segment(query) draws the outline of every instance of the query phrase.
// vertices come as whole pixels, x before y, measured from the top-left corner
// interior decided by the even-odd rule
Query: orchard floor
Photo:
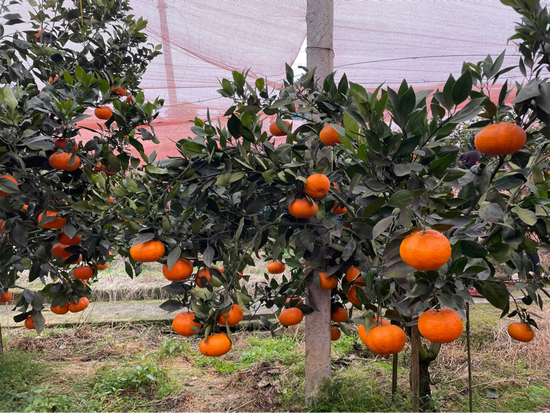
[[[234,333],[235,343],[230,353],[218,359],[204,358],[198,351],[199,338],[187,339],[174,335],[168,322],[136,322],[107,325],[83,323],[71,327],[59,326],[48,328],[41,336],[24,329],[3,329],[6,352],[0,359],[0,411],[304,411],[304,357],[303,324],[296,329],[288,329],[283,338],[274,338],[254,324]],[[473,371],[474,377],[474,410],[479,411],[546,411],[550,409],[550,310],[539,311],[541,328],[533,342],[526,344],[511,342],[506,333],[507,320],[499,320],[498,311],[485,304],[477,304],[472,312]],[[399,356],[399,391],[391,402],[391,358],[377,357],[365,348],[354,334],[333,343],[333,384],[324,388],[319,398],[309,411],[406,411],[410,409],[408,377],[409,356],[408,348]],[[436,409],[444,411],[464,411],[468,410],[466,355],[464,338],[444,347],[432,368],[432,389]]]

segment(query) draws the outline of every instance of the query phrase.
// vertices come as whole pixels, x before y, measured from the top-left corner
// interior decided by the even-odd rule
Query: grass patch
[[[14,411],[22,409],[33,402],[33,395],[38,385],[51,375],[51,369],[44,363],[38,360],[38,353],[27,353],[15,351],[6,351],[0,358],[0,411]]]

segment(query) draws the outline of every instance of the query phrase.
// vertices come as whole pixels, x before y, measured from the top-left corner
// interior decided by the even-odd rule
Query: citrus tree
[[[12,291],[23,290],[15,305],[20,312],[13,318],[40,332],[44,326],[43,308],[46,301],[50,302],[52,311],[61,314],[83,310],[88,304],[90,289],[86,282],[107,266],[112,254],[127,247],[124,229],[138,225],[126,220],[133,209],[118,201],[135,186],[127,171],[141,162],[129,153],[130,146],[147,159],[140,140],[156,140],[151,124],[163,101],[147,102],[139,88],[139,82],[149,62],[160,53],[159,47],[148,43],[144,32],[146,21],[132,17],[128,1],[107,2],[103,1],[47,1],[30,4],[35,6],[28,21],[2,4],[0,55],[3,69],[0,74],[0,211],[2,233],[0,240],[0,286],[3,302],[12,300]],[[45,288],[35,292],[21,286],[23,279],[30,282],[41,279]],[[93,111],[99,127],[91,129],[80,122],[92,116]],[[84,131],[89,139],[81,141]]]
[[[417,328],[433,344],[421,348],[423,410],[429,407],[429,363],[435,359],[441,345],[455,340],[462,334],[465,305],[473,300],[468,287],[474,287],[506,316],[520,319],[509,331],[513,338],[528,341],[533,335],[537,317],[524,307],[534,303],[542,308],[544,287],[548,282],[543,269],[527,257],[548,245],[547,176],[540,172],[547,154],[546,81],[538,77],[546,62],[545,45],[540,33],[529,26],[544,27],[544,14],[538,3],[509,2],[526,18],[514,37],[520,41],[520,69],[534,80],[515,86],[517,95],[511,106],[505,103],[513,88],[505,81],[497,99],[490,99],[490,86],[512,68],[502,68],[504,55],[464,65],[460,78],[450,76],[441,91],[416,91],[404,81],[397,90],[380,87],[372,93],[343,77],[337,83],[333,74],[317,85],[312,69],[295,82],[292,70],[287,65],[287,80],[277,96],[270,93],[263,78],[248,84],[245,73],[233,72],[233,79],[222,79],[220,93],[236,102],[226,112],[227,128],[206,119],[195,119],[194,136],[176,143],[181,156],[148,164],[140,173],[145,183],[130,198],[140,208],[147,208],[152,197],[155,205],[137,218],[144,226],[133,240],[132,259],[138,262],[161,260],[165,277],[173,283],[164,288],[175,296],[160,306],[167,311],[187,310],[174,318],[174,329],[186,337],[205,331],[199,350],[208,356],[221,356],[231,349],[231,327],[259,303],[278,310],[280,324],[262,320],[276,334],[316,309],[313,300],[303,303],[310,283],[332,291],[333,321],[338,324],[350,318],[359,324],[360,338],[378,354],[393,354],[403,349],[409,329]],[[461,148],[456,143],[456,132],[466,121],[476,133],[476,146],[483,155],[479,164],[469,169],[455,166]],[[253,264],[252,256],[270,261],[268,271],[274,275],[288,269],[291,276],[273,277],[266,273],[266,282],[249,291],[240,278],[244,267]],[[509,289],[501,276],[517,273],[519,280]],[[267,133],[261,117],[278,114]],[[286,142],[275,147],[273,136],[286,136]]]

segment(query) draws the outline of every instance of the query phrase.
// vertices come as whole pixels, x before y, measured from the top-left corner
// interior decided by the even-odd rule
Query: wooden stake
[[[471,348],[470,325],[470,310],[469,303],[466,303],[466,324],[467,346],[468,372],[468,383],[469,405],[469,411],[473,413],[473,403],[472,382],[472,376],[471,353]]]
[[[416,324],[415,326],[411,327],[411,377],[412,407],[412,412],[420,412],[420,396],[419,392],[420,388],[420,360],[419,351],[420,339],[418,327]]]
[[[398,353],[397,353],[393,355],[392,376],[392,391],[391,389],[392,395],[392,402],[394,401],[394,397],[397,390],[397,379],[398,359]]]

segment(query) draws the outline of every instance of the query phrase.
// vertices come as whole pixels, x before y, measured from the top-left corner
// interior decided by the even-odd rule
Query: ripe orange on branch
[[[113,114],[113,110],[110,107],[106,106],[100,106],[94,110],[94,113],[97,118],[104,120],[106,120],[110,119]]]
[[[285,270],[285,264],[279,261],[271,261],[267,266],[267,271],[272,274],[279,274],[284,272]]]
[[[43,227],[43,228],[52,229],[59,229],[64,227],[67,223],[67,219],[60,217],[58,217],[52,221],[48,222],[42,222],[46,217],[50,217],[57,216],[57,211],[47,211],[45,217],[43,212],[39,215],[38,220],[39,225]]]
[[[311,203],[308,199],[304,198],[305,199],[296,199],[292,201],[288,208],[291,215],[297,218],[307,219],[313,217],[318,212],[318,207],[316,203]]]
[[[289,326],[299,324],[302,320],[304,315],[302,311],[298,308],[297,307],[286,309],[280,312],[279,319],[280,323],[285,326]]]
[[[338,132],[330,125],[326,125],[321,131],[319,135],[320,139],[322,143],[328,146],[334,146],[338,144],[342,144],[338,137],[340,136]]]
[[[35,325],[34,323],[33,316],[28,316],[24,323],[24,324],[27,329],[35,329]],[[44,318],[44,322],[45,324],[45,320]]]
[[[345,276],[346,274],[346,280],[349,282],[358,283],[362,283],[363,279],[361,275],[360,277],[360,270],[356,267],[351,267],[346,271]]]
[[[13,182],[16,185],[18,185],[18,183],[14,177],[10,175],[1,175],[0,178],[4,178],[9,180]],[[11,193],[3,192],[5,191],[0,191],[0,196],[7,196],[11,195]]]
[[[487,126],[476,135],[475,140],[476,149],[483,154],[494,156],[512,154],[517,152],[525,145],[526,139],[526,132],[520,127],[513,123],[502,122],[498,124],[492,124]]]
[[[67,304],[63,306],[57,305],[59,306],[51,306],[50,309],[52,313],[60,315],[63,315],[69,312],[69,304]]]
[[[201,281],[201,278],[206,278],[208,284],[210,282],[211,278],[211,276],[208,268],[203,268],[198,271],[196,279],[196,282],[199,288],[207,287],[205,286],[207,285],[203,285]]]
[[[201,324],[194,322],[195,314],[196,313],[188,311],[178,314],[174,319],[172,325],[173,329],[177,334],[188,337],[195,335],[198,332],[191,327],[195,327],[199,329],[202,327]]]
[[[78,156],[74,155],[74,160],[71,166],[70,163],[73,155],[69,153],[65,152],[57,153],[52,154],[49,158],[49,163],[51,167],[58,170],[62,170],[72,172],[79,168],[81,162]]]
[[[13,296],[12,292],[2,292],[0,298],[0,303],[5,303],[10,301],[13,297]]]
[[[340,338],[341,334],[340,329],[336,326],[331,326],[331,341],[336,341]]]
[[[326,272],[319,272],[320,284],[320,288],[324,290],[330,290],[336,288],[338,283],[338,280],[332,276],[326,276]]]
[[[274,122],[270,124],[269,130],[272,135],[277,136],[285,136],[288,134],[287,133],[281,130],[276,124],[276,122]],[[290,122],[286,121],[285,120],[285,124],[288,126],[286,127],[290,127]]]
[[[51,251],[52,251],[52,255],[59,258],[64,258],[68,257],[72,255],[72,253],[65,250],[70,245],[66,245],[61,243],[58,243],[54,244]]]
[[[421,314],[418,319],[418,328],[420,333],[427,339],[435,343],[449,343],[454,341],[462,335],[463,329],[463,323],[458,313],[450,309],[442,309],[438,311],[431,309]]]
[[[399,327],[395,325],[382,325],[372,329],[368,334],[367,345],[374,353],[381,355],[387,355],[399,353],[404,348],[407,338],[405,332]]]
[[[214,357],[218,357],[223,355],[230,351],[232,344],[229,338],[226,333],[218,333],[210,336],[202,340],[199,347],[200,352],[205,356]]]
[[[359,286],[351,286],[347,293],[347,297],[349,302],[355,305],[359,306],[363,305],[362,304],[357,297],[356,289],[359,288],[359,289],[363,289],[363,287]]]
[[[430,271],[438,269],[448,262],[451,256],[451,248],[450,243],[446,236],[439,232],[434,230],[424,230],[415,232],[407,236],[400,245],[400,255],[403,261],[414,268],[420,271]]]
[[[146,242],[135,245],[130,248],[130,254],[136,262],[153,262],[157,261],[164,256],[165,251],[165,247],[163,243],[157,240],[151,240]]]
[[[81,238],[83,238],[79,235],[75,235],[73,238],[69,238],[64,232],[62,232],[58,235],[58,239],[59,243],[66,245],[73,246],[77,245],[81,242]]]
[[[82,266],[74,268],[73,273],[74,277],[77,279],[82,280],[86,280],[90,278],[94,275],[94,271],[93,267],[89,266]]]
[[[534,331],[532,327],[527,324],[515,322],[508,326],[508,332],[511,337],[516,340],[523,342],[530,342],[534,337]]]
[[[348,318],[348,313],[346,309],[342,307],[338,307],[335,311],[331,313],[331,320],[334,322],[345,322]]]
[[[170,281],[182,281],[188,278],[192,274],[193,270],[193,264],[189,260],[179,258],[170,270],[168,264],[164,264],[162,268],[163,275]]]
[[[228,312],[221,314],[217,322],[222,325],[226,325],[232,326],[238,324],[242,319],[244,315],[242,308],[237,304],[233,304]]]
[[[74,313],[82,311],[87,308],[89,304],[89,300],[85,297],[81,297],[76,303],[73,301],[69,302],[68,306],[69,310],[69,311]]]
[[[304,192],[310,197],[314,199],[319,199],[325,196],[329,192],[330,186],[330,181],[326,175],[322,174],[314,174],[309,176],[305,185]]]

